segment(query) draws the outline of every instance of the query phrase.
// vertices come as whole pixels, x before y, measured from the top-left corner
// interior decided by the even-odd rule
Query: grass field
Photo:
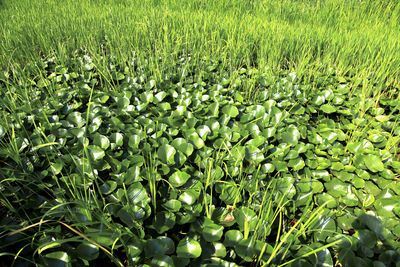
[[[0,0],[0,216],[0,265],[31,266],[95,266],[107,262],[122,266],[340,266],[394,266],[400,264],[400,182],[400,125],[400,3],[396,1],[350,0],[190,0],[89,0],[85,1],[27,0]]]
[[[55,53],[59,61],[68,61],[72,51],[83,46],[93,57],[108,53],[114,56],[119,63],[126,64],[135,52],[141,57],[148,59],[152,70],[158,75],[176,62],[180,53],[190,53],[195,60],[209,55],[224,60],[229,59],[229,64],[232,69],[244,65],[253,65],[263,70],[271,67],[299,69],[327,68],[332,67],[341,72],[353,71],[362,77],[368,77],[398,86],[400,60],[398,56],[400,27],[399,18],[400,8],[396,2],[389,1],[214,1],[120,1],[65,1],[61,3],[54,1],[4,1],[1,10],[1,26],[0,67],[8,68]]]

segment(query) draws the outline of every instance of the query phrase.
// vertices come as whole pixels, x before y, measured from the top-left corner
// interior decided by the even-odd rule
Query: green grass
[[[40,266],[56,262],[64,266],[109,261],[119,265],[172,263],[181,267],[191,257],[197,263],[222,263],[226,260],[242,265],[283,266],[293,264],[363,264],[400,263],[398,218],[400,214],[399,160],[400,60],[400,3],[396,1],[282,0],[181,0],[91,0],[86,1],[18,0],[0,0],[0,244],[0,261],[31,262]],[[229,231],[233,240],[226,242]]]
[[[358,0],[344,1],[335,0],[317,1],[306,0],[256,1],[239,0],[231,1],[170,1],[147,0],[143,1],[126,0],[110,1],[106,0],[90,1],[22,1],[4,1],[0,11],[0,66],[4,69],[19,67],[23,68],[26,62],[37,60],[42,56],[57,55],[57,60],[68,63],[72,51],[81,47],[87,49],[92,56],[113,55],[116,62],[123,65],[128,63],[134,53],[148,60],[151,71],[158,77],[168,72],[177,61],[181,54],[188,53],[196,60],[209,55],[226,61],[232,69],[244,65],[253,65],[262,70],[266,68],[287,68],[299,70],[305,69],[309,76],[315,68],[334,68],[341,73],[351,71],[361,78],[369,77],[374,82],[381,83],[379,89],[383,89],[389,85],[398,87],[399,83],[400,59],[398,55],[400,51],[400,4],[395,1],[362,1]]]

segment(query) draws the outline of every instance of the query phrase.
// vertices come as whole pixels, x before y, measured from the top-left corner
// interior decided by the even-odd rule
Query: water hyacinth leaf
[[[140,255],[142,253],[143,249],[143,242],[138,238],[140,237],[136,237],[131,239],[130,239],[126,245],[127,249],[127,253],[131,258],[136,257]]]
[[[205,240],[209,242],[214,242],[220,240],[223,234],[223,231],[224,227],[216,224],[207,224],[204,228],[202,232],[202,235]]]
[[[176,151],[171,145],[165,144],[161,146],[160,147],[157,152],[158,157],[163,163],[168,164],[174,164],[174,156],[176,152]]]
[[[179,171],[174,172],[168,179],[168,180],[171,184],[171,185],[175,187],[179,187],[183,185],[187,182],[190,177],[191,176],[187,173],[182,171],[177,170]]]
[[[318,217],[318,221],[314,227],[315,231],[314,236],[316,240],[324,242],[324,241],[334,233],[336,232],[336,224],[335,219],[326,215],[322,215]]]
[[[242,239],[235,247],[235,251],[243,260],[247,262],[251,262],[253,259],[253,257],[259,255],[256,255],[255,246],[255,242],[254,238],[249,238],[245,239]]]
[[[128,169],[123,177],[123,180],[125,184],[130,184],[134,182],[137,182],[142,180],[140,177],[140,167],[136,165]]]
[[[326,207],[331,209],[337,207],[337,202],[335,198],[329,194],[327,193],[321,193],[316,196],[316,202],[317,202],[319,206],[323,205],[327,202]]]
[[[290,266],[293,267],[311,267],[316,266],[312,264],[308,261],[304,259],[297,259],[297,260],[291,263]]]
[[[206,137],[211,134],[211,129],[206,125],[203,125],[199,126],[196,130],[196,131],[200,137],[204,140],[206,140]]]
[[[199,149],[203,148],[205,144],[202,138],[195,132],[191,133],[188,137],[188,140],[198,149]]]
[[[114,181],[107,181],[101,185],[100,188],[101,192],[104,194],[109,194],[113,192],[117,187],[117,183]]]
[[[329,114],[334,113],[332,112],[336,112],[336,108],[333,106],[329,104],[325,104],[321,106],[321,110],[326,113]]]
[[[317,95],[319,96],[314,96],[312,100],[311,99],[311,103],[317,106],[318,106],[322,105],[325,101],[325,97],[321,95]]]
[[[117,212],[117,215],[121,220],[123,222],[129,227],[135,226],[137,222],[142,220],[145,218],[146,214],[145,210],[141,207],[137,206],[126,206],[122,208]]]
[[[330,267],[334,265],[332,258],[331,251],[330,253],[329,249],[322,249],[316,253],[317,255],[317,263],[316,261],[317,266],[324,267]]]
[[[238,186],[232,181],[225,184],[219,183],[216,185],[216,189],[219,194],[219,197],[225,204],[230,205],[234,203],[235,202],[239,203],[242,198]]]
[[[157,213],[154,218],[153,225],[154,229],[160,234],[161,234],[173,228],[175,224],[176,220],[176,218],[174,214],[170,212],[167,212],[163,211]]]
[[[176,150],[181,152],[185,154],[186,156],[190,156],[193,153],[194,149],[192,144],[188,143],[185,139],[181,138],[175,138],[171,144]]]
[[[288,167],[286,162],[285,161],[277,160],[273,160],[272,163],[274,166],[277,172],[286,172],[288,171]]]
[[[199,195],[195,190],[185,190],[179,197],[179,201],[189,206],[194,204],[197,199]]]
[[[294,171],[297,171],[303,169],[305,166],[305,164],[302,158],[299,158],[301,157],[295,159],[289,160],[288,167],[292,167]]]
[[[183,258],[199,258],[202,252],[202,249],[199,242],[198,242],[192,238],[188,237],[186,237],[179,241],[177,248],[177,256]]]
[[[57,161],[56,163],[51,163],[50,168],[50,169],[54,176],[55,175],[56,175],[60,173],[64,165],[65,164],[61,161]]]
[[[105,154],[104,150],[99,147],[94,145],[90,145],[89,147],[88,145],[88,150],[91,157],[94,161],[97,161],[102,159],[105,155]]]
[[[269,163],[266,163],[261,166],[261,171],[264,173],[271,173],[275,170],[275,166],[273,164]]]
[[[233,118],[237,116],[238,114],[239,116],[239,112],[238,110],[235,106],[231,105],[227,105],[223,107],[222,110],[223,113]]]
[[[202,248],[202,255],[201,255],[203,259],[218,258],[224,258],[227,254],[226,248],[222,243],[218,242],[207,243],[205,242],[201,242]]]
[[[228,230],[225,234],[224,241],[224,245],[228,247],[235,247],[243,238],[243,233],[238,230]]]
[[[375,233],[369,230],[361,229],[357,231],[356,231],[354,235],[353,236],[357,238],[359,243],[363,246],[365,246],[369,248],[373,248],[376,244],[377,240],[377,237]]]
[[[384,170],[384,166],[381,160],[378,156],[371,154],[367,154],[369,155],[364,155],[363,158],[364,162],[368,169],[372,172],[377,172],[382,171]]]
[[[105,150],[110,146],[110,142],[108,138],[106,136],[99,134],[97,134],[94,139],[94,145],[98,146],[104,150]]]
[[[63,266],[67,267],[71,266],[70,259],[70,257],[66,252],[62,251],[54,251],[56,252],[52,252],[45,255],[45,260],[48,266],[52,266],[63,267]]]
[[[151,267],[174,267],[175,265],[173,260],[170,256],[164,255],[156,255],[152,260],[150,266]]]
[[[129,137],[128,146],[134,149],[137,149],[141,140],[140,136],[138,135],[132,135]]]
[[[174,212],[176,212],[180,210],[182,205],[180,201],[179,200],[171,199],[169,200],[163,204],[163,207],[168,210]]]
[[[347,231],[354,228],[353,227],[353,226],[357,218],[358,217],[354,217],[356,216],[350,213],[347,213],[341,216],[337,217],[337,223],[338,227],[339,227],[343,230]]]
[[[77,112],[73,112],[69,114],[68,113],[67,119],[70,123],[74,124],[77,128],[80,128],[84,126],[85,125],[85,121],[81,113]]]
[[[127,196],[130,203],[134,204],[138,204],[138,203],[148,199],[147,193],[145,188],[144,188],[140,182],[136,182],[129,186],[129,187],[126,192],[126,196]]]
[[[293,146],[297,145],[300,138],[300,133],[296,126],[291,125],[287,128],[286,128],[284,132],[282,133],[281,138],[282,142]]]
[[[166,242],[160,239],[149,239],[145,242],[144,247],[145,256],[149,258],[159,255],[165,255],[170,249],[168,242]]]
[[[393,211],[394,208],[400,206],[400,197],[398,196],[386,197],[388,198],[378,196],[375,201],[374,206],[379,216],[387,218],[394,217],[395,215]]]
[[[6,132],[6,131],[4,127],[0,125],[0,138],[3,138],[5,136]]]
[[[249,232],[254,230],[258,221],[257,216],[257,214],[251,209],[247,207],[241,207],[240,209],[236,209],[234,212],[234,216],[239,226],[240,231],[245,231]]]
[[[77,248],[77,251],[80,257],[88,261],[90,261],[96,259],[99,255],[99,247],[91,243],[87,242],[82,242],[84,243],[79,244]]]
[[[250,162],[254,162],[256,164],[264,160],[264,156],[263,154],[257,147],[253,146],[247,146],[246,149],[246,157],[245,155],[246,160]]]
[[[327,189],[328,193],[332,195],[334,197],[339,197],[344,196],[347,194],[348,190],[348,184],[343,183],[343,182],[338,179],[333,179],[327,183],[325,183],[325,188]]]
[[[111,133],[110,140],[112,144],[111,148],[113,149],[118,146],[122,146],[123,144],[123,134],[119,133],[113,133],[112,135]]]

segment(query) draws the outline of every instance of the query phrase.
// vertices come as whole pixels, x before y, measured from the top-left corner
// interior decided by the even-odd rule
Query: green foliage
[[[399,59],[394,56],[398,45],[399,3],[382,1],[279,1],[105,1],[60,2],[5,1],[0,11],[0,190],[0,264],[7,263],[58,266],[117,265],[142,266],[248,266],[330,266],[334,265],[387,266],[399,264],[400,212],[399,112],[400,106],[398,89]]]

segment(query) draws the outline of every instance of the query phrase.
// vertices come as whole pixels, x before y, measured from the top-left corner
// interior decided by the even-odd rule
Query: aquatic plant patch
[[[365,97],[350,89],[353,81],[351,76],[340,77],[333,71],[318,74],[310,84],[306,84],[299,74],[279,71],[274,78],[249,67],[230,73],[216,61],[203,61],[211,67],[199,73],[188,58],[182,58],[182,64],[162,80],[155,80],[146,75],[146,66],[134,65],[136,76],[129,76],[129,67],[122,68],[109,64],[109,77],[100,71],[88,56],[83,56],[70,66],[59,65],[52,59],[38,63],[39,75],[33,76],[22,85],[14,83],[12,75],[1,75],[0,130],[0,198],[4,215],[1,220],[1,250],[16,256],[17,263],[28,262],[45,265],[76,266],[95,264],[108,259],[119,265],[180,266],[246,266],[252,265],[280,266],[286,265],[298,266],[332,265],[383,266],[400,263],[399,229],[400,203],[399,119],[400,104],[396,91],[381,95],[378,99]],[[248,95],[244,85],[250,78],[255,81],[253,94]],[[26,96],[19,95],[18,87],[26,87]]]

